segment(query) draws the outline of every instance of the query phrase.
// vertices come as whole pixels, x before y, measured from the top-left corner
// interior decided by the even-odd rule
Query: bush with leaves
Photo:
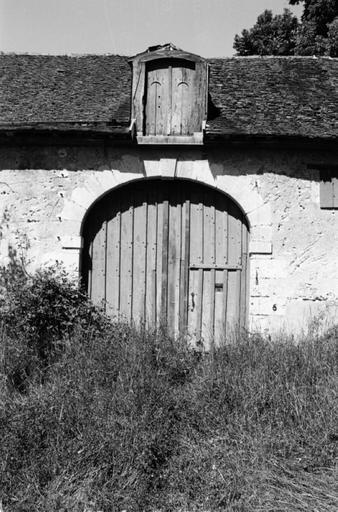
[[[24,266],[13,260],[8,267],[0,269],[0,325],[12,341],[7,348],[7,362],[12,365],[11,379],[14,385],[24,390],[27,375],[32,373],[33,369],[38,374],[43,374],[44,369],[56,359],[64,347],[65,340],[71,338],[77,325],[81,325],[82,329],[91,331],[102,330],[107,323],[102,312],[91,304],[86,295],[80,288],[77,282],[70,280],[65,270],[60,266],[53,266],[42,269],[31,275],[27,273]]]

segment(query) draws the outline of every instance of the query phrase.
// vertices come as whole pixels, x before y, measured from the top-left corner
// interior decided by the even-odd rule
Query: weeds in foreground
[[[23,277],[17,292],[8,286],[0,308],[2,323],[0,366],[0,479],[0,494],[5,512],[46,511],[186,511],[336,511],[338,502],[337,455],[338,434],[337,381],[338,345],[335,331],[322,338],[307,339],[296,345],[287,339],[274,343],[259,336],[244,336],[207,354],[189,347],[185,340],[173,340],[165,334],[138,331],[122,323],[110,323],[61,275],[51,270],[33,278]],[[19,369],[20,378],[14,378]]]

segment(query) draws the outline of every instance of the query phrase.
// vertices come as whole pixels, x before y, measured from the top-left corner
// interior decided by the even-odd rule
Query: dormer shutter
[[[147,52],[136,57],[132,60],[133,68],[133,118],[136,124],[137,139],[139,143],[203,143],[203,128],[207,113],[207,63],[200,57],[166,46],[151,52]]]

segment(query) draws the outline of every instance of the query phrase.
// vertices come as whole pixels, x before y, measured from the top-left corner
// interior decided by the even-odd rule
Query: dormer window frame
[[[132,67],[132,79],[131,126],[135,141],[139,144],[156,144],[203,145],[203,140],[207,117],[208,97],[208,83],[209,67],[207,61],[203,58],[197,55],[178,49],[171,44],[153,48],[145,52],[137,55],[129,61]],[[170,60],[174,63],[178,61],[185,61],[193,64],[197,74],[199,83],[201,114],[200,130],[188,135],[150,135],[145,133],[145,120],[147,85],[147,68],[150,62],[162,61],[165,62]]]

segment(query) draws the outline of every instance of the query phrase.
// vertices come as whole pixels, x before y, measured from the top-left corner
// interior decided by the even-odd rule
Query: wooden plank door
[[[170,181],[152,180],[126,186],[108,195],[94,207],[86,222],[84,235],[83,274],[89,294],[95,303],[102,303],[110,316],[150,327],[166,326],[171,334],[185,333],[197,340],[202,340],[207,348],[214,342],[219,343],[231,329],[245,325],[247,310],[247,263],[248,229],[240,209],[228,198],[216,190],[194,183],[178,180]]]
[[[189,276],[188,330],[191,336],[197,340],[202,340],[207,349],[214,343],[219,344],[226,336],[237,329],[246,326],[247,305],[247,260],[248,230],[243,215],[235,204],[229,199],[215,191],[207,190],[198,190],[191,198],[191,226]]]
[[[193,109],[194,93],[194,88],[195,70],[181,65],[172,66],[172,77],[171,81],[172,87],[172,107],[171,134],[174,135],[192,135],[194,131],[198,131],[198,126],[196,126],[196,121]]]
[[[167,135],[170,111],[169,103],[171,96],[171,86],[170,82],[171,76],[171,72],[168,67],[159,67],[156,63],[147,71],[147,92],[145,112],[145,130],[147,135]]]
[[[201,131],[201,115],[197,92],[195,64],[190,62],[177,59],[167,60],[153,62],[149,63],[147,70],[147,80],[145,114],[145,135],[192,135],[194,132]]]

